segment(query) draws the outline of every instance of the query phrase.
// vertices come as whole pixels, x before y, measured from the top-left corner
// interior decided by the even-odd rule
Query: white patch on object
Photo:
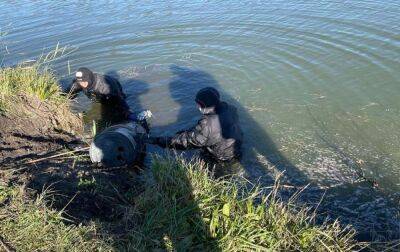
[[[90,147],[90,158],[93,164],[94,163],[101,163],[104,157],[104,154],[102,150],[98,147],[96,145],[93,141]]]
[[[141,112],[137,115],[137,119],[140,121],[142,121],[148,119],[152,117],[152,112],[149,110],[145,110]]]
[[[82,72],[78,71],[80,72],[76,72],[76,77],[80,78],[83,77],[83,76]]]

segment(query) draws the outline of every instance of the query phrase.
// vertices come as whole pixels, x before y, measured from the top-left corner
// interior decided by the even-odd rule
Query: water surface
[[[0,29],[9,33],[1,38],[1,58],[4,65],[11,65],[26,59],[33,59],[53,48],[58,43],[69,46],[64,57],[53,62],[53,67],[61,79],[68,80],[70,72],[81,66],[87,66],[98,72],[107,73],[117,76],[121,79],[131,107],[138,111],[144,108],[150,109],[154,112],[153,129],[154,134],[171,134],[192,125],[199,117],[193,102],[194,93],[202,87],[212,85],[221,90],[223,98],[238,107],[245,134],[245,151],[242,164],[249,177],[269,183],[277,173],[284,171],[284,182],[298,185],[311,184],[304,197],[307,202],[317,202],[326,190],[322,209],[333,217],[341,217],[343,221],[355,225],[364,237],[398,237],[400,233],[399,221],[400,157],[400,98],[400,2],[395,0],[377,1],[276,1],[103,1],[22,1],[1,1]],[[89,111],[90,116],[96,116],[97,108],[90,108],[90,102],[81,96],[78,107]],[[372,180],[378,187],[373,189]]]

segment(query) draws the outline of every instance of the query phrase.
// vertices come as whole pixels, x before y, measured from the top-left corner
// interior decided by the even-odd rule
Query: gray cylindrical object
[[[144,144],[140,141],[138,141],[138,134],[144,134],[145,130],[139,125],[135,123],[130,123],[126,124],[122,124],[113,126],[108,128],[96,136],[90,146],[90,158],[93,163],[98,163],[106,167],[114,167],[128,165],[128,166],[134,163],[139,157],[144,148]]]

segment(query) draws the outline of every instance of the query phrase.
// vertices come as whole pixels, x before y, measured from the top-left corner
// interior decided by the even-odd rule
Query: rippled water
[[[11,65],[23,60],[34,58],[58,44],[69,46],[64,57],[52,63],[61,79],[69,80],[69,67],[73,71],[82,66],[87,66],[98,72],[113,74],[121,78],[131,106],[137,110],[148,108],[154,112],[153,129],[154,134],[171,134],[193,124],[199,116],[194,106],[193,96],[200,87],[211,85],[221,90],[224,99],[235,104],[239,110],[245,133],[245,151],[242,165],[251,178],[267,182],[278,172],[286,170],[283,181],[300,185],[311,183],[309,192],[305,192],[305,200],[318,199],[326,191],[323,209],[334,217],[340,216],[347,222],[356,225],[364,237],[375,236],[375,231],[388,237],[400,237],[399,219],[400,159],[400,98],[400,2],[395,0],[377,1],[189,1],[161,1],[157,2],[125,1],[1,1],[0,30],[9,33],[0,39],[3,64]],[[89,120],[99,111],[95,106],[88,110]],[[84,98],[80,98],[80,106],[85,109],[90,103]],[[376,181],[377,188],[372,188],[370,181]],[[367,178],[368,182],[360,178],[360,174]]]

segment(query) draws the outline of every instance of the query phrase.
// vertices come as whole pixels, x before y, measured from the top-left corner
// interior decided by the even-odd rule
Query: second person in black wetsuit
[[[174,136],[166,137],[150,137],[146,142],[158,145],[165,148],[166,147],[178,149],[201,149],[215,161],[230,161],[241,156],[241,147],[243,135],[239,123],[237,110],[234,106],[220,100],[220,96],[217,90],[211,87],[207,87],[198,92],[195,100],[202,115],[202,117],[194,127],[190,129],[176,133]]]

